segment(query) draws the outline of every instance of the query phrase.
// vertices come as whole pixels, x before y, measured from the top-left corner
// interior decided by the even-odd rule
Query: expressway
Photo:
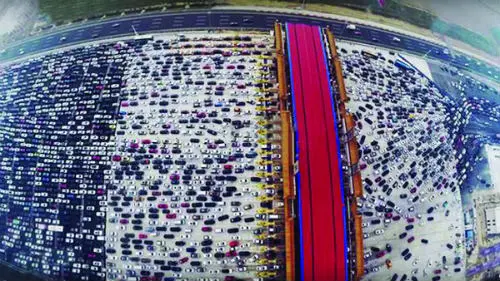
[[[343,21],[324,18],[269,12],[253,12],[245,10],[190,10],[182,12],[156,13],[118,17],[63,26],[37,36],[31,37],[7,47],[0,54],[0,61],[5,61],[17,58],[21,55],[33,54],[38,52],[95,40],[134,34],[134,30],[141,34],[170,30],[205,29],[247,29],[272,30],[275,21],[294,23],[302,23],[312,25],[329,26],[337,38],[355,41],[368,44],[402,50],[413,54],[424,55],[450,63],[454,66],[472,71],[500,82],[500,69],[486,64],[478,60],[456,52],[453,57],[443,52],[445,48],[432,42],[397,33],[368,26],[357,25],[355,32],[346,28],[348,23]],[[399,38],[399,42],[393,38]]]

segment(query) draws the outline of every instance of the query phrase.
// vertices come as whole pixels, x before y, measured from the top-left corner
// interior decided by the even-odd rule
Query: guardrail
[[[280,108],[282,137],[281,142],[282,169],[284,202],[285,216],[284,214],[285,234],[286,280],[291,281],[295,281],[295,220],[294,205],[296,197],[294,188],[293,145],[293,137],[291,121],[291,114],[287,107],[287,81],[285,69],[285,64],[283,46],[283,38],[281,24],[275,23],[274,29],[275,43],[277,58],[277,72]]]
[[[349,220],[354,222],[353,229],[348,229],[349,232],[354,232],[354,235],[349,235],[348,238],[355,249],[354,253],[354,257],[349,257],[349,261],[356,260],[352,268],[353,280],[360,280],[364,273],[364,256],[362,230],[362,221],[361,217],[357,212],[357,198],[363,196],[361,174],[358,166],[359,160],[358,145],[355,134],[355,122],[351,114],[346,112],[346,104],[349,100],[345,87],[342,71],[341,62],[337,52],[334,35],[329,29],[326,29],[326,36],[330,53],[331,59],[335,73],[335,87],[337,91],[337,95],[335,98],[337,108],[340,118],[339,122],[342,124],[344,136],[341,138],[345,148],[344,150],[347,155],[347,168],[345,171],[349,179],[349,192],[347,197],[349,212],[346,214]],[[346,225],[350,226],[353,224],[349,223]],[[348,254],[353,254],[350,250]],[[354,236],[354,241],[351,240]]]

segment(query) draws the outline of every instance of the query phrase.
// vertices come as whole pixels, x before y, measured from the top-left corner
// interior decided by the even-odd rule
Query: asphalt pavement
[[[443,46],[402,34],[369,26],[357,25],[355,31],[346,28],[349,22],[318,17],[303,16],[294,14],[285,14],[269,12],[252,12],[240,10],[226,10],[222,11],[208,10],[194,10],[184,12],[168,13],[156,13],[114,18],[71,25],[53,30],[41,35],[30,38],[6,48],[0,55],[0,61],[8,61],[24,55],[31,54],[46,50],[54,49],[67,45],[107,38],[133,34],[137,32],[141,34],[158,32],[168,30],[207,29],[246,29],[271,30],[275,21],[298,23],[298,22],[312,25],[329,26],[338,38],[396,49],[445,61],[461,68],[470,70],[500,82],[500,69],[494,67],[454,51],[453,57],[448,54]],[[394,37],[400,39],[395,41]]]

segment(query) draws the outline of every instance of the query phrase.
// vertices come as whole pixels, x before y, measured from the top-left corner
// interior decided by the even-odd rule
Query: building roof
[[[493,208],[485,209],[486,223],[486,231],[488,235],[500,234],[500,206]]]

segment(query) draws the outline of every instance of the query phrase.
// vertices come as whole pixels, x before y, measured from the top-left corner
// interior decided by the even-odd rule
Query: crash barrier
[[[283,191],[285,215],[284,219],[285,229],[285,246],[286,250],[285,254],[286,262],[286,280],[295,281],[295,219],[294,208],[295,196],[293,176],[294,176],[293,161],[293,137],[291,121],[291,113],[287,109],[287,79],[285,69],[285,62],[284,57],[282,28],[281,24],[276,23],[274,30],[277,59],[277,64],[278,92],[280,104],[281,128],[282,135],[281,142],[282,169],[283,185]]]

